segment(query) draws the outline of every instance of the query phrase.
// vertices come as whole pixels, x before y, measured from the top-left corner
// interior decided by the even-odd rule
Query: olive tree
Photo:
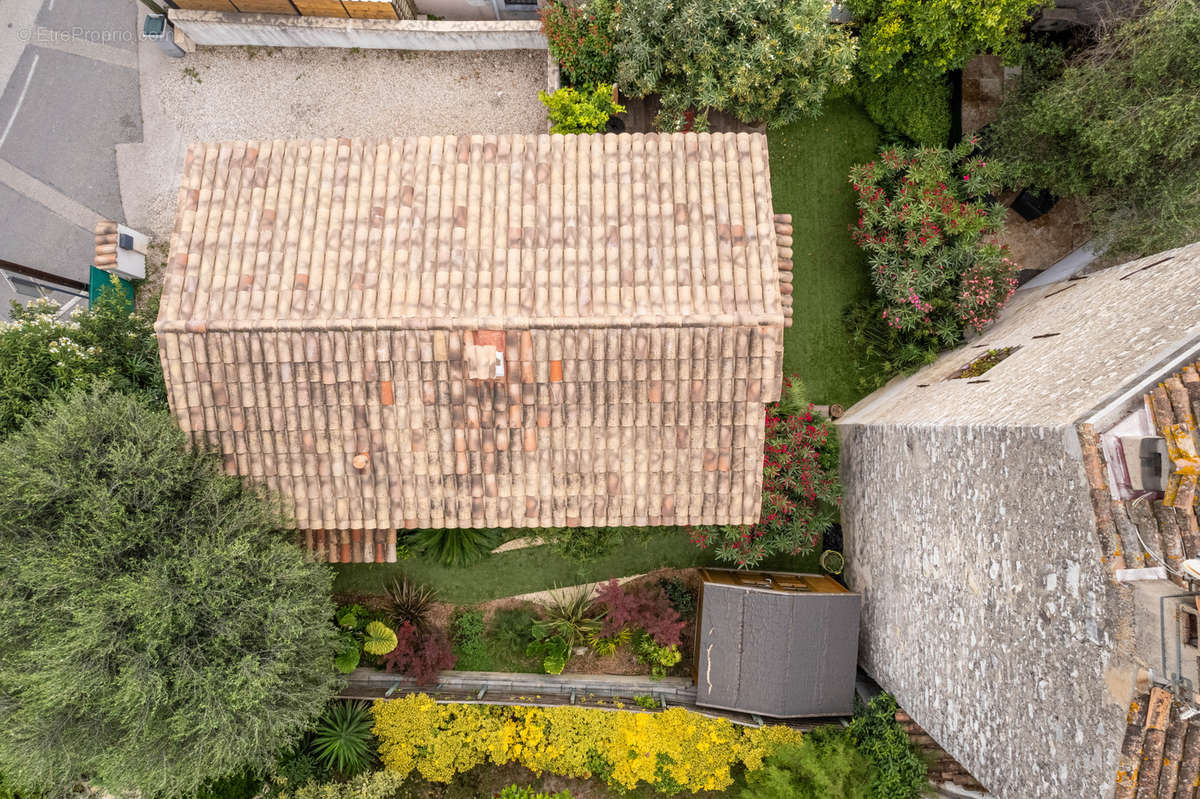
[[[1138,256],[1185,244],[1200,238],[1200,4],[1194,0],[1164,0],[1148,5],[1145,13],[1112,23],[1096,45],[1066,60],[1053,50],[1030,50],[1019,90],[1008,98],[994,127],[995,153],[1010,167],[1010,182],[1046,188],[1062,196],[1079,195],[1089,212],[1094,233],[1111,241],[1111,255]]]
[[[782,124],[818,115],[821,103],[830,89],[850,81],[855,51],[849,32],[830,23],[827,0],[622,0],[616,25],[615,46],[618,63],[618,82],[622,90],[634,96],[661,94],[662,112],[656,124],[663,129],[680,129],[687,124],[689,112],[696,114],[693,123],[703,127],[709,108],[729,112],[744,121]]]
[[[214,455],[191,450],[167,410],[99,383],[48,402],[39,415],[0,444],[0,746],[0,771],[18,785],[55,792],[82,778],[116,793],[136,792],[147,798],[185,795],[212,779],[251,769],[265,770],[312,722],[336,688],[330,573],[325,566],[308,563],[286,536],[287,521],[278,502],[238,478],[223,474]]]

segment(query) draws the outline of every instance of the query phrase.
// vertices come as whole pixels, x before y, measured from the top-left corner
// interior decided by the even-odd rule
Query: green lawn
[[[799,374],[813,402],[851,404],[863,395],[849,366],[851,354],[840,316],[846,305],[869,291],[870,286],[863,256],[849,238],[847,227],[857,219],[854,196],[847,179],[851,165],[873,159],[879,143],[879,131],[861,108],[847,100],[828,101],[820,118],[768,131],[774,211],[792,214],[794,230],[794,326],[785,333],[784,374]]]
[[[446,567],[420,556],[392,564],[341,564],[335,566],[336,578],[334,589],[336,593],[377,594],[397,575],[406,574],[437,589],[441,600],[458,604],[470,604],[496,598],[533,592],[561,586],[600,581],[615,577],[629,576],[664,567],[683,568],[717,564],[710,552],[701,550],[689,541],[685,532],[631,535],[614,551],[603,557],[581,563],[563,558],[544,546],[495,554],[467,567]],[[819,572],[818,551],[806,557],[771,559],[768,567],[782,570]]]

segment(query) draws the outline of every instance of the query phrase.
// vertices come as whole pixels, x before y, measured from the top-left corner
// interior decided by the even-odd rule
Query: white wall
[[[169,15],[171,22],[196,45],[217,46],[337,47],[346,48],[449,51],[457,50],[545,49],[547,45],[538,20],[463,21],[377,20],[247,14],[171,9]]]

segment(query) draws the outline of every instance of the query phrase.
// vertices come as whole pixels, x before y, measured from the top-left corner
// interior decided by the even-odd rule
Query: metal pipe
[[[166,11],[160,6],[152,0],[141,0],[142,3],[154,13],[159,15],[166,16]]]

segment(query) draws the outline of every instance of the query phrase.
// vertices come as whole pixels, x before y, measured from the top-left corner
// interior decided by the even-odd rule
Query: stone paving
[[[450,134],[545,132],[548,118],[537,93],[546,87],[546,56],[544,51],[411,52],[292,48],[202,48],[180,59],[169,58],[153,44],[142,43],[140,57],[145,143],[117,148],[122,194],[130,224],[161,236],[171,231],[186,144],[197,141],[343,137],[381,137]]]

